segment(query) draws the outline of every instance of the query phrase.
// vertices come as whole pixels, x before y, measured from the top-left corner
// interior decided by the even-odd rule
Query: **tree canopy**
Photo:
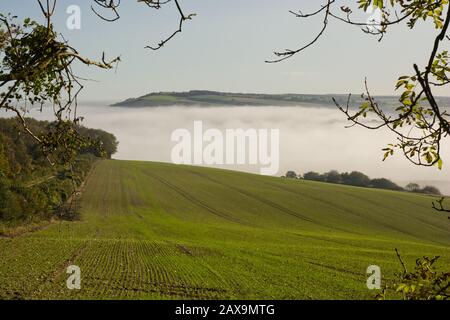
[[[0,221],[35,221],[64,215],[67,211],[62,209],[72,204],[68,201],[73,197],[74,193],[84,180],[95,160],[99,158],[110,158],[117,148],[117,142],[115,136],[101,130],[78,127],[79,131],[84,140],[91,142],[78,150],[69,164],[56,164],[52,166],[48,163],[45,155],[32,137],[26,133],[24,128],[13,119],[0,118]],[[59,122],[38,121],[33,119],[26,119],[29,128],[35,132],[44,135],[52,130]]]

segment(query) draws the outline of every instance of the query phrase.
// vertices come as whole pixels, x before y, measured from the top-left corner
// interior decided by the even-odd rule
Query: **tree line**
[[[87,128],[71,124],[71,128],[81,137],[76,149],[71,149],[71,155],[73,162],[68,163],[63,160],[67,155],[67,150],[55,148],[52,151],[52,162],[48,161],[47,156],[39,145],[25,130],[16,119],[1,118],[0,123],[0,222],[34,222],[56,217],[69,218],[74,216],[73,208],[68,204],[78,188],[83,182],[96,159],[103,158],[110,158],[116,152],[118,144],[115,136],[105,131]],[[28,126],[37,134],[42,137],[55,132],[54,128],[59,122],[38,121],[33,119],[27,119]],[[54,139],[62,139],[57,135]],[[55,157],[56,153],[60,158]]]
[[[330,183],[347,185],[361,187],[382,189],[398,191],[404,191],[434,195],[442,195],[439,189],[433,186],[426,186],[422,188],[417,183],[410,183],[403,188],[387,178],[378,178],[372,179],[363,173],[356,171],[341,173],[335,170],[330,171],[322,174],[312,171],[307,172],[302,175],[290,170],[282,177],[293,179],[300,179]]]

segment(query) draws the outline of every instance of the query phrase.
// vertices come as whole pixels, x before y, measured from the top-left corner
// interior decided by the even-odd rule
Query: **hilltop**
[[[335,108],[334,97],[340,105],[346,105],[348,100],[348,95],[338,94],[315,95],[313,94],[272,94],[250,93],[234,93],[203,90],[192,90],[187,92],[156,92],[147,94],[137,98],[131,98],[114,104],[111,106],[130,107],[147,107],[170,106],[271,106],[315,106]],[[392,96],[376,96],[376,101],[382,105],[387,106],[399,106],[398,97]],[[363,102],[363,98],[359,95],[352,95],[350,101],[350,107],[357,107]],[[437,100],[443,105],[450,105],[450,98],[446,97],[441,97]]]
[[[151,93],[137,98],[133,98],[111,105],[114,106],[139,107],[154,106],[253,106],[282,106],[315,105],[336,107],[332,99],[334,97],[341,103],[346,103],[348,95],[321,95],[299,94],[269,94],[247,93],[232,93],[202,90],[193,90],[188,92],[161,92]],[[379,97],[384,103],[393,104],[399,98],[391,97]],[[361,97],[352,97],[351,102],[355,104],[362,102]]]

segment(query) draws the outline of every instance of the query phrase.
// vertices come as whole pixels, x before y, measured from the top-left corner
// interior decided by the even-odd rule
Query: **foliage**
[[[290,58],[314,45],[325,33],[332,19],[353,26],[361,27],[364,33],[379,36],[380,42],[389,28],[407,21],[407,27],[412,30],[420,20],[424,22],[431,20],[436,30],[428,59],[424,68],[420,69],[416,62],[413,66],[414,74],[400,76],[395,86],[396,90],[402,90],[399,96],[399,105],[393,110],[385,110],[377,100],[370,94],[367,78],[365,82],[365,93],[360,96],[366,101],[359,105],[356,112],[350,107],[351,97],[349,93],[346,107],[335,98],[333,100],[338,109],[343,112],[351,124],[350,128],[356,125],[373,130],[386,128],[394,133],[397,138],[396,142],[388,144],[383,150],[384,154],[384,160],[393,155],[398,148],[407,159],[415,165],[442,168],[443,160],[441,153],[441,147],[442,141],[450,136],[450,115],[448,111],[449,106],[436,99],[435,90],[450,85],[450,56],[448,50],[441,49],[443,42],[449,40],[450,14],[449,0],[356,0],[357,10],[369,13],[368,9],[380,11],[380,19],[373,19],[362,22],[353,19],[353,9],[349,6],[338,4],[336,0],[328,0],[316,11],[305,14],[301,11],[291,13],[298,18],[310,18],[323,14],[322,27],[313,40],[300,48],[274,52],[276,58],[265,62],[276,63]],[[444,205],[445,197],[433,204],[433,208],[441,212],[450,212]]]
[[[426,186],[420,190],[416,191],[418,192],[426,194],[435,195],[440,195],[442,194],[439,189],[433,186]]]
[[[417,258],[414,271],[408,272],[404,263],[397,251],[397,254],[404,269],[402,273],[397,275],[397,282],[390,286],[386,284],[382,291],[377,295],[377,299],[383,300],[391,298],[397,298],[399,297],[404,300],[450,300],[450,272],[440,272],[436,269],[435,265],[439,258],[438,256],[431,258],[427,257]]]
[[[118,142],[113,134],[102,130],[96,129],[92,129],[78,126],[77,129],[81,136],[85,137],[89,137],[89,144],[83,145],[80,152],[94,154],[95,156],[110,159],[113,154],[117,152]]]
[[[410,183],[405,186],[405,190],[409,191],[410,192],[418,192],[416,191],[420,190],[420,185],[416,183]]]
[[[0,220],[7,221],[35,221],[60,215],[62,206],[64,206],[72,196],[74,191],[84,180],[96,157],[110,158],[111,154],[115,152],[117,144],[114,136],[106,132],[70,125],[66,122],[49,122],[27,119],[28,127],[42,136],[56,135],[57,130],[55,126],[64,125],[67,132],[65,135],[54,137],[61,143],[54,146],[53,156],[61,152],[63,156],[67,156],[67,151],[64,147],[65,139],[69,133],[81,141],[76,150],[72,149],[71,159],[69,164],[63,161],[56,165],[50,165],[37,142],[27,133],[16,119],[0,119]],[[109,148],[106,152],[102,147],[107,145]]]
[[[340,183],[344,181],[343,179],[343,175],[341,175],[338,171],[334,170],[332,170],[325,174],[326,176],[326,182],[333,183]]]
[[[0,109],[11,111],[19,118],[27,133],[31,135],[40,145],[48,160],[52,162],[54,147],[58,150],[58,157],[67,148],[67,153],[61,159],[68,163],[72,161],[80,142],[80,137],[75,135],[76,131],[70,130],[70,125],[79,125],[82,119],[76,116],[77,98],[83,87],[81,79],[72,72],[72,68],[75,62],[110,70],[120,60],[120,56],[107,62],[103,53],[101,61],[93,61],[83,56],[64,39],[54,28],[52,21],[59,0],[35,0],[35,4],[39,7],[46,22],[41,24],[27,17],[23,22],[18,22],[16,15],[0,13]],[[51,104],[55,112],[55,121],[60,122],[54,126],[55,132],[48,132],[48,136],[40,137],[30,129],[24,117],[29,107],[36,105],[42,108],[43,104]],[[185,14],[182,9],[178,0],[168,0],[163,2],[151,0],[138,0],[137,2],[149,8],[159,9],[170,3],[174,3],[180,18],[178,29],[156,46],[146,46],[146,48],[157,50],[162,47],[177,34],[181,32],[184,23],[196,14]],[[101,19],[112,22],[120,18],[119,11],[120,1],[92,0],[91,10]],[[108,11],[114,15],[111,19],[107,17],[98,9]],[[114,149],[113,145],[105,148]]]
[[[322,174],[315,172],[308,172],[304,174],[303,179],[308,180],[340,184],[363,187],[384,189],[400,191],[404,189],[393,182],[389,180],[384,178],[376,179],[371,179],[366,175],[360,172],[355,171],[348,173],[340,173],[335,170],[333,170],[326,173]],[[427,189],[420,189],[416,190],[417,192],[426,191],[432,191],[431,187],[427,187]],[[429,192],[431,194],[435,194],[439,195],[441,193],[435,188],[436,193]],[[302,175],[298,175],[299,178],[302,178]],[[287,174],[286,176],[288,179],[289,177]]]
[[[303,175],[303,179],[308,180],[316,181],[320,181],[324,182],[326,181],[326,177],[325,176],[320,174],[316,172],[314,172],[310,171],[312,172],[308,172]]]
[[[293,179],[297,179],[298,177],[297,173],[294,171],[287,171],[286,175],[284,176],[287,178]]]
[[[303,175],[297,174],[293,171],[288,171],[284,177],[294,179],[301,179],[314,181],[348,185],[361,187],[382,189],[398,191],[405,191],[426,194],[436,196],[442,195],[439,189],[433,186],[426,186],[422,188],[417,183],[410,183],[403,188],[390,180],[385,178],[379,178],[371,179],[366,175],[360,172],[356,171],[341,173],[335,170],[333,170],[326,173],[322,174],[313,171],[307,172]]]
[[[400,190],[404,189],[402,188],[390,180],[385,178],[380,178],[376,179],[372,179],[370,182],[370,186],[374,188],[386,189],[391,190]]]
[[[107,133],[98,131],[91,137],[92,132],[80,127],[82,117],[77,116],[77,98],[83,87],[81,79],[73,73],[72,68],[75,62],[104,69],[112,69],[120,60],[120,56],[107,62],[103,53],[101,61],[93,61],[83,56],[64,39],[54,28],[52,21],[58,0],[36,0],[35,4],[39,7],[45,20],[44,25],[29,18],[19,22],[16,15],[0,13],[0,110],[12,112],[20,122],[23,130],[34,139],[48,162],[53,166],[69,166],[73,169],[79,158],[80,153],[89,153],[102,157],[110,158],[117,148],[117,143],[114,137]],[[182,30],[183,23],[192,18],[195,14],[185,14],[177,0],[169,0],[164,2],[149,0],[139,0],[138,2],[150,8],[159,9],[170,2],[175,4],[180,17],[179,28],[166,39],[161,41],[157,47],[146,46],[156,51]],[[45,128],[33,128],[26,117],[29,108],[36,107],[42,110],[45,105],[52,105],[54,112],[54,121]],[[106,21],[114,21],[120,18],[118,10],[121,2],[98,0],[93,0],[91,8],[96,15]],[[4,211],[18,212],[19,203],[5,203]],[[9,132],[7,139],[16,140],[23,131],[18,129],[14,132]],[[110,19],[99,13],[98,8],[108,10],[114,14],[114,18]],[[16,157],[30,160],[23,148],[15,152]],[[7,198],[7,182],[3,180],[1,192],[3,200]],[[28,164],[12,161],[12,165],[16,165],[26,169]],[[6,180],[6,173],[2,172],[0,179]],[[30,190],[30,196],[35,198],[34,191]],[[6,165],[2,165],[2,170],[7,171]]]
[[[16,16],[0,14],[0,109],[12,112],[19,120],[26,133],[30,135],[40,146],[48,161],[52,164],[59,162],[67,163],[71,162],[82,144],[86,143],[73,128],[81,123],[82,118],[76,116],[77,98],[83,86],[72,71],[72,65],[75,60],[86,65],[94,65],[101,68],[110,69],[119,59],[117,58],[110,62],[106,62],[103,57],[102,62],[95,62],[83,57],[64,40],[60,38],[49,19],[46,26],[28,18],[19,23]],[[55,121],[50,130],[38,132],[33,131],[25,117],[28,110],[33,107],[42,108],[50,103],[54,110]],[[52,12],[49,8],[46,17],[50,19]]]
[[[370,178],[366,175],[360,172],[356,171],[353,171],[349,173],[344,173],[340,176],[342,176],[342,182],[345,184],[362,187],[369,186],[371,182]]]
[[[444,41],[449,41],[450,11],[448,0],[358,0],[348,5],[338,4],[336,0],[326,0],[324,4],[317,10],[311,13],[296,12],[290,11],[298,18],[308,18],[323,15],[322,28],[312,41],[297,49],[289,49],[275,52],[276,58],[267,62],[274,63],[286,60],[314,45],[326,32],[332,20],[361,28],[367,34],[379,36],[379,42],[383,39],[388,29],[405,21],[409,29],[413,29],[421,21],[425,23],[431,20],[437,32],[431,45],[429,57],[423,69],[419,68],[418,63],[413,65],[414,72],[409,75],[400,76],[395,86],[396,90],[400,90],[398,105],[394,110],[384,110],[378,101],[372,96],[366,78],[365,85],[365,93],[361,96],[365,100],[354,113],[350,107],[351,95],[349,95],[346,106],[334,99],[336,106],[342,111],[353,126],[357,125],[369,129],[375,130],[386,127],[396,135],[397,140],[384,148],[384,160],[393,155],[396,150],[401,150],[405,157],[415,165],[424,166],[437,166],[440,170],[443,165],[443,159],[441,153],[441,142],[450,136],[450,115],[447,106],[439,101],[435,95],[435,89],[450,85],[450,56],[448,51],[441,48]],[[368,13],[370,9],[379,11],[380,17],[379,21],[370,20],[366,21],[359,21],[353,18],[354,8],[349,6],[356,5],[357,10]],[[443,207],[441,202],[439,211],[450,211]]]

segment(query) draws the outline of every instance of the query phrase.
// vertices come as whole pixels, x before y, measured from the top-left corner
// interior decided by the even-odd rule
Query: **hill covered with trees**
[[[0,120],[0,223],[12,224],[47,220],[55,217],[66,218],[73,218],[73,212],[67,206],[77,189],[82,184],[96,159],[101,158],[110,158],[116,151],[118,144],[114,135],[101,130],[91,129],[80,126],[74,127],[81,139],[76,150],[70,150],[75,161],[67,162],[62,161],[66,151],[62,145],[60,149],[54,148],[45,152],[42,148],[25,130],[16,119],[4,119]],[[27,119],[28,127],[42,137],[47,136],[53,132],[54,127],[58,123]]]

